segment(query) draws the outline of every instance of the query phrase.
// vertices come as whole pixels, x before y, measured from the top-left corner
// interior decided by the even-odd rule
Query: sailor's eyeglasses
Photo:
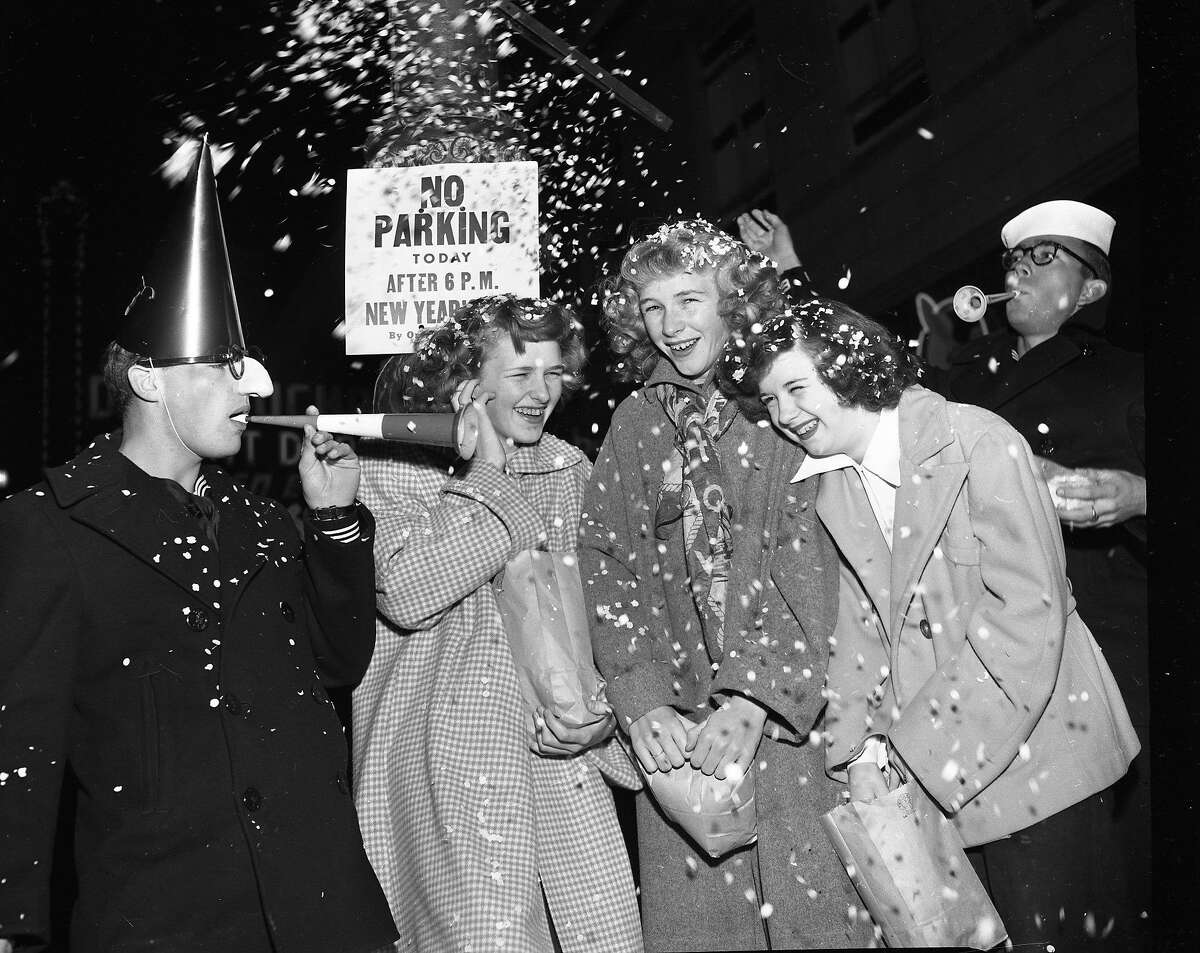
[[[1042,241],[1028,246],[1018,246],[1005,250],[1002,256],[1002,266],[1006,272],[1012,270],[1019,261],[1027,254],[1034,265],[1045,266],[1052,262],[1060,250],[1076,260],[1086,268],[1094,279],[1098,276],[1096,270],[1087,261],[1067,247],[1057,242],[1051,241]]]
[[[240,380],[245,374],[245,361],[247,357],[257,361],[265,366],[265,356],[261,349],[255,346],[245,347],[237,345],[228,345],[214,354],[196,357],[159,359],[145,358],[138,361],[139,366],[163,367],[198,364],[228,365],[231,376],[236,380]]]

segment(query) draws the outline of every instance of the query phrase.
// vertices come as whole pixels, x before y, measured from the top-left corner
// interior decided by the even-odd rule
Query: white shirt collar
[[[900,484],[900,454],[898,408],[886,408],[880,412],[880,418],[866,452],[861,466],[846,454],[839,453],[823,457],[806,455],[797,472],[790,482],[795,483],[819,474],[849,467],[868,471],[897,489]]]

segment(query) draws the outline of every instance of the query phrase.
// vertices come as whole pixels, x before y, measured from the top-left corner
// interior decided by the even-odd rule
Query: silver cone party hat
[[[183,186],[183,194],[166,233],[157,248],[150,271],[143,277],[143,287],[137,292],[127,308],[115,338],[121,346],[144,357],[163,360],[209,356],[232,344],[244,347],[244,343],[219,206],[207,133],[196,151],[196,157]]]

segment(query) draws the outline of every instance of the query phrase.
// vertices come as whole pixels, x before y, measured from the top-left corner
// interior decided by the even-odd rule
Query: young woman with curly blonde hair
[[[702,220],[672,223],[631,247],[605,290],[605,320],[619,375],[644,384],[617,408],[589,484],[581,527],[581,563],[585,594],[594,609],[593,647],[619,725],[647,776],[690,766],[719,780],[741,771],[755,773],[758,842],[713,861],[669,822],[646,792],[638,796],[637,821],[643,930],[648,951],[856,947],[870,938],[851,886],[819,826],[819,816],[837,804],[838,790],[825,776],[819,734],[825,661],[836,615],[837,557],[828,536],[811,516],[813,489],[788,485],[804,454],[748,420],[715,387],[712,370],[731,336],[783,310],[782,282],[769,261]]]

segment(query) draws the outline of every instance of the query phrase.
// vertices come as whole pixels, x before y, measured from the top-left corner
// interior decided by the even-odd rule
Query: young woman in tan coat
[[[1123,775],[1139,746],[1115,680],[1070,596],[1060,524],[1025,440],[999,416],[975,406],[951,403],[919,385],[916,360],[892,333],[844,305],[818,298],[767,322],[725,355],[720,377],[752,416],[767,416],[778,433],[810,454],[792,479],[798,485],[820,481],[815,511],[840,551],[840,610],[828,667],[827,766],[832,776],[849,781],[851,798],[868,802],[906,778],[916,779],[957,824],[968,847],[1036,827],[1042,833],[1082,816],[1104,824],[1103,811],[1088,816],[1067,810],[1095,798]],[[1023,926],[1037,911],[999,910],[1015,943],[1023,942]],[[1057,916],[1059,903],[1049,900],[1042,917]],[[1086,910],[1071,909],[1067,913],[1081,922]],[[1076,844],[1085,847],[1085,823]],[[1048,898],[1058,884],[1043,885]]]

